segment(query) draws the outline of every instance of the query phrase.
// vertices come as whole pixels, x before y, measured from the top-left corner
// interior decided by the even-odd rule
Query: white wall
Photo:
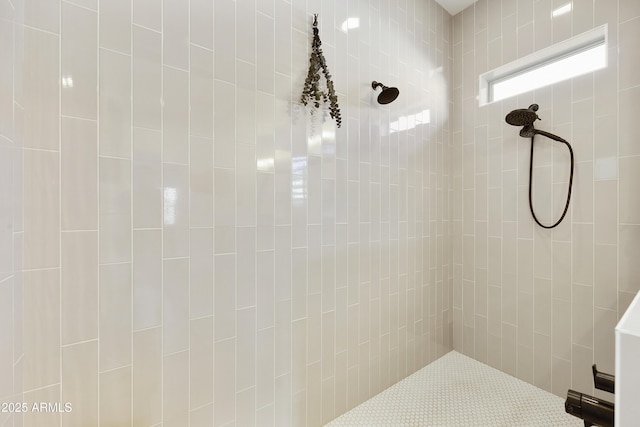
[[[13,39],[2,37],[2,58],[14,59],[1,76],[2,140],[16,145],[15,188],[3,177],[3,189],[12,195],[3,206],[2,250],[24,255],[17,271],[8,271],[0,285],[0,313],[13,313],[13,323],[0,323],[3,342],[1,372],[14,372],[14,390],[1,388],[3,402],[16,392],[25,402],[71,402],[72,413],[25,413],[24,425],[174,425],[321,425],[450,350],[452,345],[451,290],[452,267],[449,225],[451,72],[451,18],[433,1],[307,1],[253,0],[188,1],[0,0],[1,31],[15,34]],[[333,122],[314,122],[296,105],[308,65],[312,14],[318,12],[325,55],[338,91],[344,126],[337,130]],[[400,87],[400,98],[386,107],[378,105],[370,85],[373,80]],[[391,124],[429,109],[430,123],[390,134]],[[360,28],[345,33],[339,28],[347,17],[360,17]],[[4,350],[4,342],[14,343],[13,355]],[[17,249],[6,243],[11,234]]]
[[[20,81],[22,60],[19,51],[22,41],[21,34],[15,31],[21,21],[21,14],[10,7],[6,7],[0,7],[0,88],[0,402],[21,402],[23,386],[22,382],[23,364],[23,286],[22,258],[23,236],[23,161],[22,142],[23,99],[21,90],[15,88],[14,82]],[[20,424],[22,419],[20,414],[13,415],[6,409],[0,412],[0,426],[10,425],[14,422]]]
[[[573,0],[571,13],[552,18],[551,12],[568,2],[561,0],[518,1],[514,0],[481,0],[453,18],[454,94],[453,136],[455,197],[454,226],[454,348],[563,397],[569,388],[592,394],[591,363],[597,363],[600,370],[614,373],[614,327],[640,286],[638,263],[640,252],[640,205],[637,201],[640,164],[640,151],[635,130],[640,104],[640,81],[638,51],[640,40],[640,3],[634,0]],[[478,75],[549,45],[603,24],[609,25],[608,68],[520,96],[479,108],[476,100]],[[503,117],[514,108],[526,108],[534,102],[539,104],[537,127],[559,135],[573,144],[576,162],[571,206],[563,223],[551,231],[535,226],[528,207],[529,140],[518,137],[519,129],[506,124]],[[565,146],[536,137],[533,204],[543,223],[555,222],[564,207],[569,169],[569,156]]]

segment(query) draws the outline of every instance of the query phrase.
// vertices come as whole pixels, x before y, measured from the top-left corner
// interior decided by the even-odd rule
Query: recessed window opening
[[[493,101],[497,101],[542,87],[602,68],[606,67],[606,50],[603,41],[598,44],[560,58],[555,58],[548,62],[516,74],[493,81],[490,85],[490,89]]]
[[[607,67],[607,27],[604,25],[561,42],[483,74],[479,78],[479,102],[481,106],[540,88],[603,68]]]

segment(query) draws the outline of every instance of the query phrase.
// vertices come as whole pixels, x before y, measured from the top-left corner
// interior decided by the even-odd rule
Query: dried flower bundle
[[[331,118],[335,119],[338,127],[341,127],[341,116],[338,101],[333,82],[324,57],[321,47],[321,42],[317,25],[317,14],[314,14],[312,49],[309,68],[300,102],[306,106],[311,104],[312,108],[311,112],[314,112],[313,108],[320,108],[320,102],[329,103],[329,110]],[[326,81],[326,92],[320,88],[321,71],[324,76]]]

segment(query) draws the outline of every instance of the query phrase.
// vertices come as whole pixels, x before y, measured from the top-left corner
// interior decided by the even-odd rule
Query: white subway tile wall
[[[572,12],[551,17],[563,1],[480,0],[453,18],[432,0],[379,1],[195,0],[186,1],[0,0],[0,187],[0,314],[0,400],[72,402],[73,413],[0,414],[0,425],[244,425],[319,425],[327,422],[453,348],[561,396],[571,387],[593,393],[589,364],[613,372],[613,327],[639,288],[640,206],[635,190],[640,162],[634,122],[640,109],[640,81],[636,72],[640,11],[636,0],[573,2]],[[476,104],[478,74],[602,24],[608,24],[609,66],[605,69],[480,108]],[[539,103],[540,127],[567,138],[575,147],[576,163],[573,198],[566,221],[550,232],[533,225],[527,202],[529,145],[502,119],[509,110]],[[310,116],[297,102],[307,72],[313,13],[319,13],[320,35],[342,108],[343,128],[321,114]],[[533,202],[543,221],[558,217],[564,204],[569,170],[566,148],[537,139]],[[400,88],[400,98],[386,107],[376,104],[372,79]],[[359,17],[359,28],[342,29],[349,17]]]
[[[592,394],[591,363],[608,372],[614,372],[614,327],[640,286],[639,255],[640,204],[638,197],[640,159],[634,122],[640,109],[640,81],[637,73],[640,26],[640,3],[634,0],[572,1],[572,12],[552,17],[552,11],[568,1],[480,0],[453,18],[453,91],[452,152],[454,193],[452,203],[454,348],[466,354],[563,397],[569,387]],[[603,24],[608,24],[609,52],[608,68],[483,107],[477,107],[477,75],[562,40]],[[514,108],[527,108],[532,103],[540,104],[538,127],[562,136],[573,144],[576,160],[571,206],[563,223],[553,230],[545,230],[534,225],[528,206],[529,140],[518,137],[518,129],[505,123],[503,117]],[[559,217],[564,206],[570,165],[566,148],[541,137],[536,138],[533,198],[535,210],[545,224]]]
[[[127,426],[322,425],[453,349],[453,242],[451,233],[453,175],[461,166],[451,154],[450,117],[453,113],[453,19],[433,0],[374,1],[204,0],[0,0],[0,220],[0,402],[71,403],[71,413],[0,413],[0,425]],[[341,129],[321,112],[311,116],[298,102],[308,68],[313,14],[318,12],[323,51],[336,86],[343,120]],[[378,104],[371,83],[374,79],[399,88],[401,97],[385,107]],[[360,18],[358,28],[341,29],[350,17]],[[465,182],[473,198],[473,174]]]
[[[38,307],[31,307],[25,310],[23,304],[25,294],[32,294],[34,289],[50,294],[59,291],[59,280],[49,281],[45,287],[38,287],[43,283],[37,283],[46,273],[39,275],[23,271],[23,253],[25,240],[24,225],[25,221],[24,208],[25,201],[23,189],[25,185],[24,169],[25,155],[23,150],[25,134],[22,125],[25,118],[25,94],[22,88],[15,90],[15,80],[36,79],[35,73],[23,78],[26,60],[23,52],[16,54],[16,46],[24,46],[25,31],[15,32],[18,13],[9,2],[3,2],[0,12],[0,60],[4,64],[0,69],[0,191],[2,195],[0,203],[0,324],[0,402],[21,402],[24,398],[24,383],[34,378],[23,378],[24,366],[34,367],[35,358],[26,362],[24,348],[30,348],[32,353],[37,345],[42,351],[54,345],[59,356],[60,342],[56,338],[38,343],[23,338],[24,319]],[[0,412],[0,425],[23,425],[23,413]],[[51,169],[28,179],[33,184],[43,178]],[[38,368],[38,375],[49,376],[49,369],[42,364]],[[60,372],[60,360],[54,356],[52,361]],[[60,323],[52,327],[59,329],[55,335],[60,338]],[[24,10],[20,9],[20,21],[24,22]],[[31,327],[37,322],[31,319]],[[59,395],[54,395],[55,400],[59,399]],[[45,84],[41,88],[46,91]],[[33,251],[33,243],[29,243]],[[44,322],[50,320],[42,318]]]

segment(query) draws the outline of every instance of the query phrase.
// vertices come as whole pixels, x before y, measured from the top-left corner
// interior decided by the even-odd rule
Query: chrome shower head
[[[374,81],[372,83],[372,87],[374,90],[379,87],[382,87],[382,90],[377,99],[378,103],[383,104],[388,104],[392,102],[397,98],[399,94],[399,90],[394,87],[388,87],[381,83]]]

